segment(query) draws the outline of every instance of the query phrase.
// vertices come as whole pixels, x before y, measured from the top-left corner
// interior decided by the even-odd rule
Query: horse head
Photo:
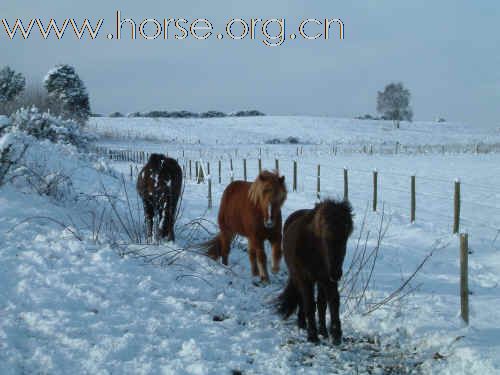
[[[316,235],[320,240],[320,253],[327,268],[328,278],[331,282],[338,282],[342,276],[342,269],[346,251],[347,241],[353,230],[352,209],[350,204],[346,201],[339,202],[332,200],[326,200],[316,205],[314,212],[314,231]]]
[[[281,212],[281,208],[287,196],[287,192],[285,184],[285,177],[280,175],[276,172],[262,171],[250,187],[249,194],[250,200],[258,207],[261,212],[264,219],[264,227],[267,229],[273,229]]]

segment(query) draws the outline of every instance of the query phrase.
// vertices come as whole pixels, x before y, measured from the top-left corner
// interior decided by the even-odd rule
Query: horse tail
[[[299,304],[300,298],[299,292],[293,283],[290,277],[284,290],[278,297],[275,304],[277,313],[285,319],[294,313]]]
[[[199,245],[199,248],[205,251],[206,251],[207,256],[215,260],[218,260],[221,255],[222,247],[221,235],[219,232],[215,237]]]

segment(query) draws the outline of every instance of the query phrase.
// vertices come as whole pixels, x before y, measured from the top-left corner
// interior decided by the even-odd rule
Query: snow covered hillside
[[[297,137],[300,143],[333,145],[331,144],[374,145],[391,143],[428,145],[459,144],[485,142],[491,143],[500,142],[500,131],[478,129],[472,126],[458,123],[416,122],[402,122],[400,130],[395,130],[391,121],[340,119],[325,117],[291,116],[264,116],[260,117],[200,119],[162,119],[134,118],[94,118],[90,120],[90,127],[102,135],[114,139],[137,141],[143,140],[186,145],[200,144],[213,146],[218,145],[258,145],[274,139],[284,140],[288,137]]]
[[[293,373],[386,374],[497,374],[500,370],[499,312],[500,308],[500,239],[499,154],[438,154],[404,155],[335,154],[315,147],[340,142],[359,144],[394,142],[413,144],[467,144],[500,142],[500,133],[483,133],[455,124],[414,123],[394,132],[389,123],[321,118],[256,118],[199,120],[93,119],[91,126],[102,136],[99,146],[170,153],[185,168],[189,160],[212,164],[214,209],[207,209],[207,184],[187,178],[177,230],[177,243],[145,244],[143,240],[142,207],[134,188],[138,164],[100,158],[44,141],[28,149],[23,162],[51,182],[57,174],[56,189],[37,191],[32,180],[16,179],[0,187],[0,374],[44,373],[223,374],[288,374]],[[244,240],[238,239],[233,245],[227,269],[190,249],[192,245],[208,238],[216,229],[218,204],[225,185],[230,181],[229,158],[234,160],[234,178],[243,178],[242,157],[248,157],[248,178],[256,177],[259,147],[263,168],[273,168],[277,157],[290,192],[283,209],[284,217],[297,209],[311,207],[316,200],[316,165],[321,164],[321,196],[343,196],[343,167],[349,167],[349,195],[355,210],[355,230],[349,242],[342,296],[343,345],[334,348],[326,339],[316,346],[307,342],[305,333],[297,329],[294,317],[284,322],[275,314],[271,303],[287,281],[286,266],[265,286],[252,279]],[[469,327],[460,320],[458,236],[451,234],[454,180],[461,177],[463,198],[461,230],[470,233],[469,274],[471,314]],[[417,175],[417,220],[412,225],[408,220],[410,174]],[[298,157],[294,146],[264,144],[270,138],[284,139],[291,135],[310,143]],[[379,209],[371,212],[373,168],[380,174]],[[299,173],[297,192],[291,191],[292,160],[298,159]],[[377,305],[411,279],[389,304]],[[372,256],[362,268],[358,259],[364,248]],[[219,159],[223,160],[220,184],[216,166]],[[388,228],[378,244],[381,228]]]

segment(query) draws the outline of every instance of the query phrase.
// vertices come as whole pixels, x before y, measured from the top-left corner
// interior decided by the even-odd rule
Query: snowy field
[[[90,128],[95,129],[103,135],[114,139],[160,141],[164,144],[168,143],[190,145],[238,145],[238,147],[248,145],[260,145],[272,139],[284,139],[290,136],[299,138],[302,143],[311,144],[379,144],[397,142],[404,144],[456,144],[484,142],[500,142],[500,129],[492,130],[478,129],[464,124],[456,123],[416,122],[412,123],[402,122],[401,129],[395,132],[391,121],[358,120],[300,116],[289,117],[283,116],[264,116],[243,118],[232,117],[209,119],[163,119],[127,118],[95,118],[90,120]]]
[[[38,373],[247,374],[387,374],[497,374],[500,370],[500,237],[500,154],[471,152],[470,146],[500,143],[500,131],[479,131],[461,124],[412,123],[395,130],[386,122],[299,117],[263,117],[204,120],[92,119],[90,127],[101,135],[98,145],[108,148],[167,153],[187,167],[189,160],[211,164],[214,209],[207,209],[207,185],[187,178],[177,230],[177,244],[145,245],[142,241],[142,208],[133,188],[138,164],[76,154],[75,150],[43,144],[26,155],[27,163],[46,172],[57,171],[69,177],[70,183],[61,184],[55,195],[38,195],[27,182],[14,182],[0,188],[0,374]],[[297,330],[294,318],[284,322],[274,313],[271,303],[283,287],[287,277],[285,264],[268,286],[257,285],[250,275],[245,240],[235,241],[227,268],[189,250],[189,246],[205,239],[214,231],[219,200],[231,176],[229,164],[232,159],[234,179],[243,178],[243,158],[247,158],[247,176],[252,180],[257,173],[259,155],[264,168],[274,168],[277,157],[290,192],[283,209],[285,217],[296,209],[310,207],[316,202],[316,165],[321,164],[321,196],[343,196],[343,167],[349,170],[349,196],[355,210],[355,230],[350,240],[344,270],[348,270],[360,248],[376,249],[380,226],[387,229],[378,250],[371,280],[369,267],[345,274],[342,294],[343,345],[335,347],[325,340],[318,345],[307,343],[305,332]],[[469,259],[470,323],[468,327],[460,319],[459,278],[459,238],[452,231],[454,181],[461,179],[461,232],[468,232],[471,252]],[[392,147],[396,143],[415,146],[456,146],[454,151],[399,154],[343,152],[342,146]],[[416,175],[417,195],[416,223],[409,223],[410,175]],[[372,170],[379,172],[378,211],[372,212]],[[396,298],[372,312],[373,308],[402,285],[425,262]],[[270,139],[285,139],[290,136],[299,138],[300,145],[265,144]],[[299,164],[297,193],[291,189],[293,159]],[[221,184],[218,180],[217,162],[221,160]]]

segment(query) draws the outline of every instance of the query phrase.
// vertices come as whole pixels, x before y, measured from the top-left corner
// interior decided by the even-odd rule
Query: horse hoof
[[[332,336],[332,344],[336,346],[340,345],[342,342],[342,336]]]
[[[273,274],[277,274],[280,270],[280,267],[278,266],[276,267],[272,267],[272,270],[271,270]]]
[[[318,344],[319,343],[319,339],[317,335],[308,335],[308,336],[307,340],[312,343]]]
[[[326,329],[322,330],[319,330],[319,334],[325,338],[328,338],[328,333]]]
[[[257,280],[259,281],[253,281],[252,284],[257,287],[265,287],[269,284],[268,282],[264,282],[261,280]]]

